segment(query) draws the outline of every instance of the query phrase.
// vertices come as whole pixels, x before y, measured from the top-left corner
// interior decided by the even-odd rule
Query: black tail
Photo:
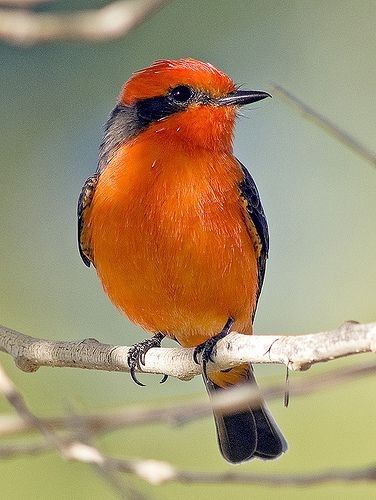
[[[223,456],[228,462],[237,463],[252,459],[256,457],[267,460],[276,458],[287,450],[287,443],[265,404],[263,404],[260,408],[243,410],[241,412],[229,415],[214,414],[215,421],[219,446]],[[212,382],[211,380],[204,377],[204,381],[209,395],[217,391],[224,390]],[[257,384],[250,367],[247,383]]]

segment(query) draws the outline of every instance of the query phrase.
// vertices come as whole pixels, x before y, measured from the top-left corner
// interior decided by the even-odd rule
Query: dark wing
[[[246,168],[238,159],[244,178],[239,185],[240,192],[245,204],[247,222],[251,235],[254,240],[258,257],[258,297],[261,291],[264,279],[266,265],[269,249],[269,236],[267,220],[264,212],[256,185],[252,177]]]
[[[93,260],[91,252],[90,244],[85,238],[85,214],[90,206],[92,201],[98,180],[98,174],[94,174],[94,175],[88,178],[85,183],[81,191],[78,201],[77,213],[78,221],[78,241],[79,251],[82,259],[86,266],[90,267],[90,264]]]
[[[90,207],[100,174],[105,169],[111,158],[124,141],[132,137],[138,132],[136,118],[136,111],[134,107],[128,106],[123,106],[119,104],[113,109],[105,126],[105,130],[104,137],[100,146],[98,164],[97,170],[95,174],[87,179],[79,196],[77,212],[78,220],[78,241],[80,254],[84,263],[89,267],[91,262],[94,264],[91,246],[89,241],[85,234],[85,214]]]

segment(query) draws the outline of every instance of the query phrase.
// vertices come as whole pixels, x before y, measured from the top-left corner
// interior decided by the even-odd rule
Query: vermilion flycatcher
[[[132,347],[128,360],[132,377],[136,380],[135,369],[142,366],[147,349],[159,346],[164,336],[171,337],[184,347],[195,347],[195,360],[201,359],[204,380],[209,393],[240,383],[255,383],[251,365],[246,364],[224,371],[206,373],[206,366],[217,341],[233,329],[244,334],[252,334],[252,323],[263,282],[269,243],[267,223],[256,186],[250,174],[233,154],[232,142],[236,113],[239,107],[269,97],[266,92],[239,90],[228,76],[209,64],[191,59],[157,61],[153,65],[134,74],[126,83],[106,125],[96,173],[86,181],[79,198],[78,209],[79,246],[82,259],[87,266],[93,264],[111,301],[133,321],[155,335],[151,338]],[[286,442],[266,407],[262,405],[257,409],[250,409],[229,415],[215,415],[219,446],[225,459],[234,463],[257,457],[265,459],[275,458],[288,448]]]

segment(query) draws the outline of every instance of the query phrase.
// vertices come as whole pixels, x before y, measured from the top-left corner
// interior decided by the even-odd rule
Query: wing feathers
[[[88,178],[85,183],[82,189],[79,197],[77,210],[78,222],[78,242],[80,254],[83,261],[89,268],[92,261],[93,263],[93,258],[90,246],[90,242],[85,238],[85,214],[87,211],[91,204],[98,180],[98,174],[94,174],[94,175]]]

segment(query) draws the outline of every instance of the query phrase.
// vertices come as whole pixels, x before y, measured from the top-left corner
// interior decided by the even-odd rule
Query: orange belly
[[[167,157],[162,144],[154,143],[146,150],[143,143],[136,141],[120,148],[100,177],[88,218],[87,228],[97,272],[109,297],[131,320],[152,332],[162,332],[177,339],[182,346],[195,346],[220,332],[230,316],[235,319],[234,330],[251,334],[251,318],[257,296],[257,260],[254,245],[247,227],[238,188],[242,174],[236,162],[229,156],[204,150],[194,154],[176,150],[172,158]]]

